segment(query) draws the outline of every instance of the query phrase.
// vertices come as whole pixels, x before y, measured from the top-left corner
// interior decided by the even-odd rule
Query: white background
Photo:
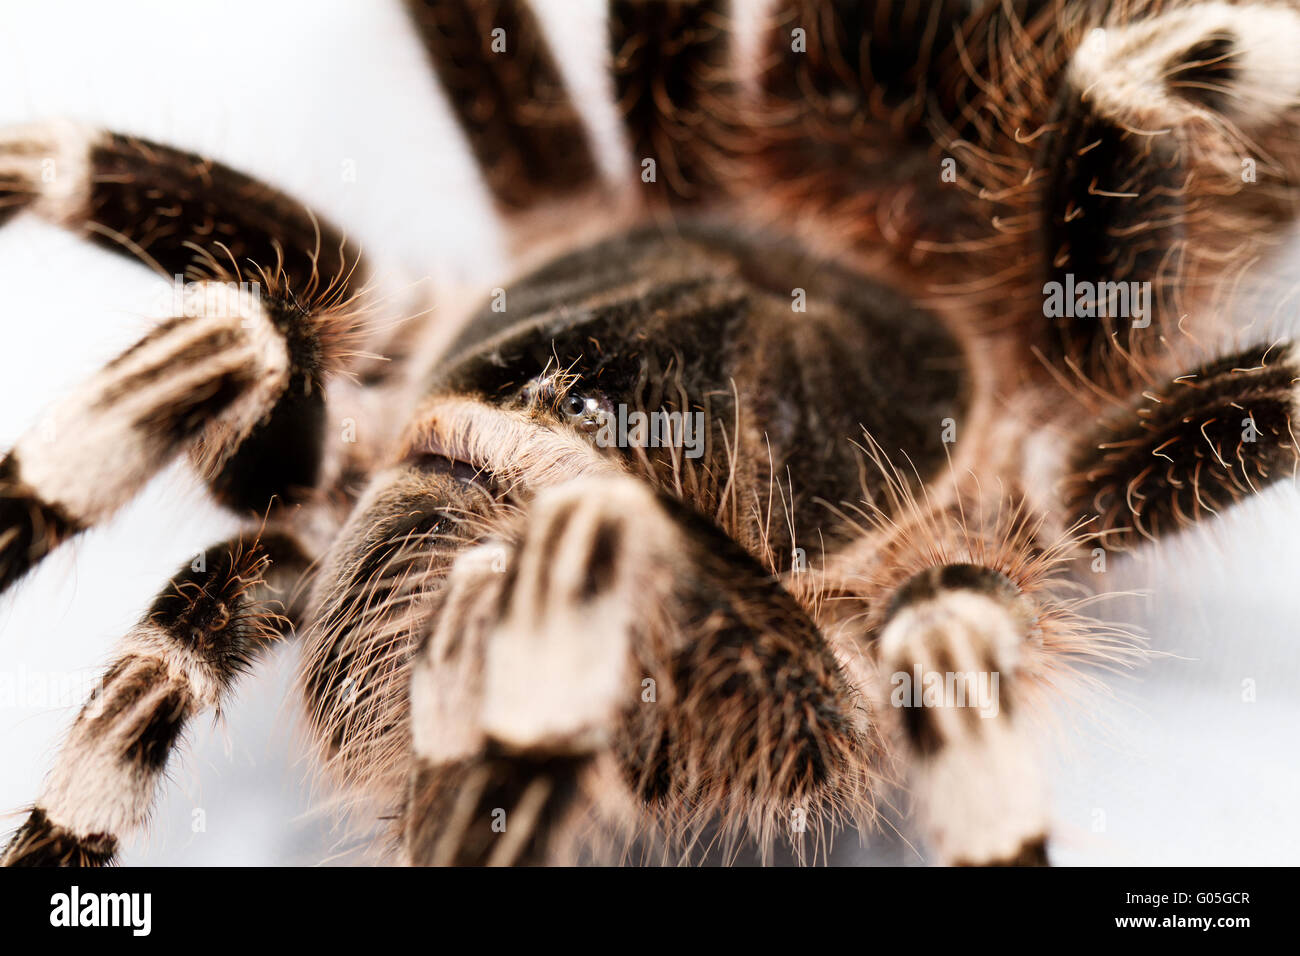
[[[0,125],[66,115],[205,153],[278,184],[340,223],[399,281],[491,279],[501,267],[500,239],[461,141],[397,2],[155,2],[37,3],[0,1]],[[1160,657],[1135,677],[1115,682],[1115,698],[1071,711],[1051,765],[1057,861],[1068,863],[1300,863],[1300,749],[1296,732],[1300,685],[1299,495],[1285,482],[1222,519],[1129,563],[1111,564],[1106,587],[1151,592],[1108,607],[1146,630]],[[298,742],[297,702],[289,683],[295,654],[285,647],[270,666],[242,684],[222,727],[201,720],[182,759],[173,761],[152,832],[127,847],[126,863],[317,863],[358,860],[360,849],[334,827]],[[93,674],[178,564],[234,529],[181,466],[166,471],[112,522],[65,547],[0,603],[0,672],[16,676]],[[139,267],[24,219],[0,231],[0,449],[38,423],[44,407],[142,333],[163,285]],[[36,795],[75,707],[0,706],[0,814],[7,830]],[[619,161],[600,65],[600,2],[541,5],[567,75],[590,110],[606,165]],[[875,840],[870,860],[915,863],[918,858],[899,841]],[[1255,681],[1257,701],[1243,702],[1242,681]],[[206,814],[206,831],[190,827],[196,807]],[[837,861],[856,858],[848,836]],[[357,170],[355,183],[341,175],[347,161]]]

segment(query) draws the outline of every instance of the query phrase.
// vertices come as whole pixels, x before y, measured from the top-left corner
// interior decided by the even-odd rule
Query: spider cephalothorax
[[[860,481],[861,454],[851,441],[865,430],[908,456],[924,480],[936,474],[944,460],[941,436],[932,423],[964,413],[969,391],[960,347],[935,316],[867,277],[812,258],[789,245],[681,223],[671,237],[656,231],[608,241],[566,257],[508,288],[508,323],[494,329],[495,314],[485,309],[451,349],[431,388],[433,409],[440,396],[475,399],[495,408],[520,410],[539,383],[552,390],[549,407],[526,414],[551,428],[572,424],[596,444],[622,456],[664,489],[676,487],[700,513],[714,514],[726,532],[752,548],[767,536],[777,556],[787,556],[792,529],[764,524],[749,510],[793,467],[802,473],[788,506],[800,516],[816,510],[815,499],[837,502]],[[631,415],[686,414],[682,434],[655,435],[653,416],[640,436]],[[802,280],[817,291],[812,301],[794,309]],[[916,375],[909,355],[922,355],[927,374]]]
[[[0,463],[0,587],[8,587],[59,543],[111,514],[167,459],[189,450],[220,501],[250,518],[250,532],[181,572],[146,613],[71,732],[67,753],[4,857],[9,864],[106,862],[143,816],[185,720],[218,704],[270,638],[296,631],[310,727],[323,763],[370,817],[390,819],[401,858],[419,864],[690,858],[710,834],[819,854],[837,823],[871,830],[882,789],[905,786],[927,847],[943,863],[1044,864],[1051,825],[1029,723],[1088,663],[1131,664],[1141,657],[1130,636],[1083,616],[1074,559],[1169,533],[1293,470],[1296,360],[1291,345],[1262,343],[1206,356],[1179,329],[1216,327],[1216,303],[1288,222],[1296,199],[1293,143],[1300,79],[1278,45],[1300,41],[1300,13],[1284,3],[776,2],[752,9],[715,0],[616,0],[609,9],[611,65],[635,163],[627,184],[603,182],[542,30],[520,0],[442,0],[409,6],[488,185],[522,252],[563,248],[459,317],[439,312],[382,336],[368,267],[336,230],[275,191],[208,160],[122,136],[51,123],[0,141],[0,215],[24,209],[118,243],[202,293],[55,410],[60,439],[26,436]],[[732,41],[740,17],[760,16],[763,56],[745,64]],[[364,419],[363,437],[333,442],[323,424],[331,407]],[[53,154],[63,179],[39,174]]]

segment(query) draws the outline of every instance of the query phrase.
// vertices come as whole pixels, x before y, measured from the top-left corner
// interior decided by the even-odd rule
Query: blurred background
[[[503,267],[502,242],[474,168],[399,3],[322,0],[312,3],[119,1],[113,4],[0,0],[0,125],[66,116],[201,152],[284,188],[348,229],[396,287],[419,289],[443,283],[497,284]],[[1102,587],[1122,594],[1099,609],[1144,631],[1159,656],[1135,675],[1112,681],[1113,696],[1063,711],[1049,746],[1057,862],[1071,864],[1293,864],[1300,861],[1300,732],[1300,491],[1284,482],[1218,520],[1125,561],[1112,560]],[[181,562],[235,530],[182,464],[168,469],[111,522],[65,546],[0,602],[0,826],[7,836],[36,795],[66,729],[117,641]],[[156,807],[152,831],[126,846],[125,864],[333,864],[365,861],[364,847],[336,826],[301,746],[298,702],[291,685],[296,649],[284,645],[266,666],[241,684],[223,721],[198,720]],[[43,408],[149,329],[168,286],[142,268],[24,217],[0,231],[0,449],[40,422]],[[567,79],[582,102],[605,165],[620,163],[619,132],[602,71],[604,28],[601,0],[538,0],[537,7]],[[834,862],[920,863],[912,836],[873,838],[864,851],[852,835],[840,836]],[[1279,290],[1294,290],[1299,254],[1278,260]],[[44,702],[20,691],[24,685],[66,689]]]

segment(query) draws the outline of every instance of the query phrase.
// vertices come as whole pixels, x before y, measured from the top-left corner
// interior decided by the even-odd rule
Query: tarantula
[[[248,519],[248,531],[182,567],[140,619],[77,721],[43,792],[3,854],[7,865],[111,863],[121,837],[141,827],[185,723],[222,703],[272,640],[296,634],[308,720],[324,769],[374,817],[391,819],[391,852],[416,865],[689,859],[707,842],[821,852],[836,826],[872,827],[885,789],[903,786],[934,860],[958,864],[1046,864],[1049,814],[1028,723],[1098,664],[1136,664],[1142,651],[1124,632],[1087,618],[1080,563],[1174,533],[1294,471],[1297,357],[1290,343],[1235,341],[1223,301],[1291,221],[1297,204],[1300,11],[1290,2],[775,0],[754,11],[719,0],[611,0],[608,11],[611,73],[628,145],[625,182],[605,182],[543,31],[524,0],[430,0],[407,5],[520,257],[533,267],[471,309],[443,307],[393,326],[370,266],[344,234],[277,190],[208,159],[128,136],[55,122],[9,132],[0,141],[0,222],[24,211],[64,225],[185,282],[176,313],[109,364],[0,460],[0,589],[7,589],[59,544],[110,516],[170,459],[188,452],[217,500]],[[741,14],[762,26],[757,57],[736,53]]]

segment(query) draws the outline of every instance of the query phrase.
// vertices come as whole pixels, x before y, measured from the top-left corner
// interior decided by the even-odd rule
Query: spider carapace
[[[113,514],[167,461],[188,453],[218,501],[249,520],[247,533],[209,549],[170,580],[125,640],[3,860],[10,864],[108,863],[143,824],[185,723],[220,706],[273,639],[296,640],[308,726],[322,765],[387,857],[420,864],[670,861],[780,847],[816,860],[839,828],[871,834],[885,805],[903,807],[928,859],[959,864],[1046,864],[1054,829],[1034,720],[1067,688],[1095,685],[1093,665],[1137,665],[1143,650],[1124,630],[1089,618],[1089,560],[1166,536],[1294,471],[1295,354],[1290,343],[1236,335],[1226,290],[1246,289],[1294,215],[1300,14],[1290,3],[1063,2],[613,0],[607,12],[610,72],[624,127],[625,177],[605,175],[542,24],[522,0],[445,0],[407,5],[525,271],[467,310],[443,300],[409,318],[376,293],[380,274],[338,230],[279,191],[211,160],[139,138],[51,121],[0,139],[0,217],[40,215],[185,280],[185,305],[56,407],[0,461],[0,588],[9,588],[56,546]]]

